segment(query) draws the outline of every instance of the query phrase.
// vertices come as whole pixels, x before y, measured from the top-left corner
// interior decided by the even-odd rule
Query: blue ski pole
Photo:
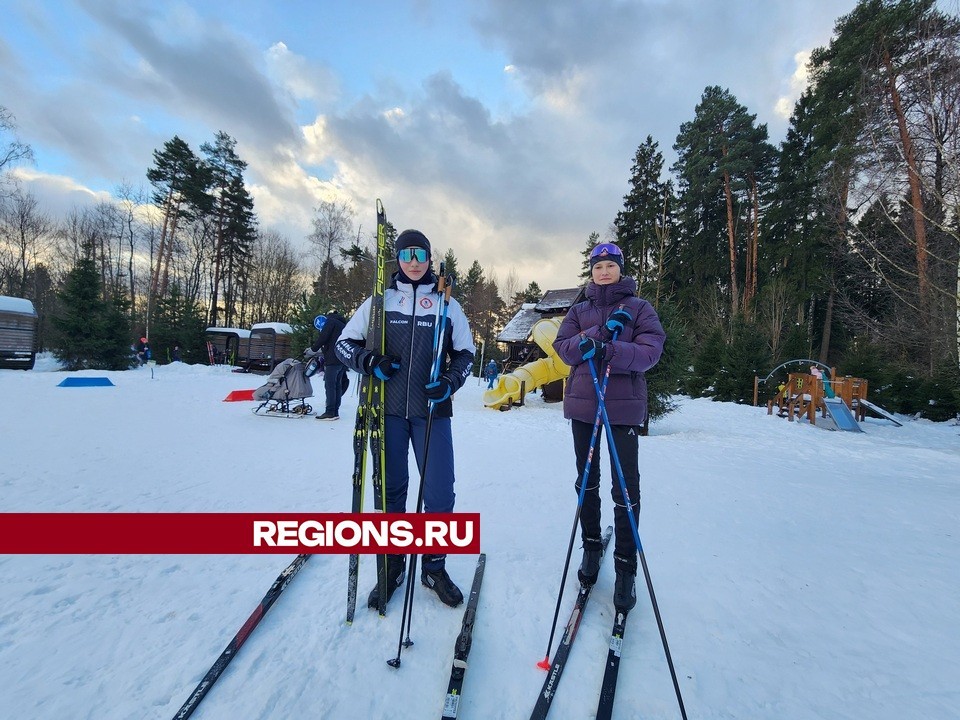
[[[549,658],[556,629],[575,539],[586,491],[588,476],[591,468],[594,450],[599,441],[599,431],[601,424],[601,417],[600,406],[598,405],[587,458],[581,479],[577,504],[563,571],[546,653],[544,659],[538,662],[537,666],[545,670],[549,670],[550,666]],[[605,372],[602,387],[597,388],[598,397],[604,397],[610,374],[610,367],[608,363]],[[597,379],[594,373],[594,383],[597,387]],[[613,340],[617,337],[618,331],[613,334]]]
[[[638,529],[637,520],[632,509],[633,505],[628,493],[624,475],[617,451],[605,405],[604,395],[599,392],[596,368],[591,357],[588,361],[595,388],[597,390],[598,410],[601,414],[608,441],[608,447],[616,470],[621,491],[625,503],[631,529],[642,566],[648,591],[658,626],[669,669],[677,697],[682,718],[686,720],[686,715],[681,693],[654,590]]]

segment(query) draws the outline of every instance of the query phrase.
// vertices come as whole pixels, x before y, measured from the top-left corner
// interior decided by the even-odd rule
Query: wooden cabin
[[[28,370],[34,368],[38,345],[38,316],[31,301],[23,298],[4,296],[0,296],[0,367],[18,368]]]
[[[209,345],[214,364],[245,365],[249,358],[249,338],[251,333],[250,329],[219,327],[208,327],[205,332],[205,338]]]
[[[292,345],[291,341],[293,329],[288,323],[255,323],[251,328],[248,340],[248,352],[247,369],[253,371],[260,371],[271,372],[277,364],[290,357],[292,353]]]

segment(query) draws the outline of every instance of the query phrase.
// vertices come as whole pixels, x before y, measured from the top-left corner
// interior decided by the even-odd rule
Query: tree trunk
[[[211,304],[210,321],[212,326],[217,326],[218,320],[218,307],[219,297],[218,290],[221,279],[221,257],[223,241],[224,196],[224,191],[221,187],[217,221],[217,228],[214,251],[213,285],[211,295]]]
[[[753,221],[752,246],[750,256],[751,266],[751,280],[750,295],[751,299],[755,298],[757,293],[758,279],[757,275],[758,263],[759,229],[759,198],[758,185],[755,176],[751,178],[753,198]]]
[[[180,215],[180,203],[178,202],[175,209],[166,245],[166,255],[163,261],[163,269],[159,291],[159,295],[162,296],[166,294],[169,281],[169,269],[174,246],[175,235],[177,228]]]
[[[834,281],[833,273],[831,271],[830,286],[825,314],[819,360],[822,364],[828,364],[827,359],[829,354],[832,323],[832,316],[835,296]]]
[[[913,211],[913,222],[915,237],[919,299],[921,322],[927,323],[929,316],[929,283],[927,239],[923,197],[913,141],[909,133],[899,93],[896,86],[896,78],[889,52],[884,50],[883,63],[887,71],[889,91],[897,123],[908,173],[908,178],[911,194],[911,204]]]
[[[736,316],[738,311],[739,292],[738,288],[736,272],[736,254],[735,237],[731,183],[729,172],[724,171],[723,176],[727,215],[727,224],[729,251],[730,276],[731,290],[731,306],[732,316]],[[725,148],[723,153],[725,157],[727,153]]]
[[[174,211],[174,206],[173,197],[174,193],[172,184],[167,197],[159,244],[157,251],[157,266],[152,269],[152,273],[148,299],[148,303],[152,303],[152,299],[155,297],[159,285],[160,271],[160,265],[164,256],[165,250],[167,232],[171,217]]]

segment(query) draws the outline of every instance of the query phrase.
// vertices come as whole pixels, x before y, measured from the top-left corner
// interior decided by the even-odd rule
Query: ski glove
[[[620,308],[611,314],[605,325],[606,328],[612,333],[617,333],[622,332],[625,326],[633,320],[632,316],[629,311],[623,308]]]
[[[602,360],[605,352],[606,345],[604,342],[590,338],[585,337],[578,343],[578,348],[581,354],[581,361],[585,362],[592,359]]]
[[[446,375],[441,375],[437,381],[429,383],[425,385],[425,395],[431,401],[437,403],[447,400],[451,395],[453,391],[453,385],[450,379]]]
[[[378,380],[387,381],[393,377],[398,371],[400,367],[400,362],[398,358],[368,351],[363,357],[361,362],[363,370],[366,374],[375,376]]]

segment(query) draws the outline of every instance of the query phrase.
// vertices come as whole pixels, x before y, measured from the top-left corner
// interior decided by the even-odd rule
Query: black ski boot
[[[405,555],[386,555],[386,583],[387,593],[386,600],[388,603],[396,589],[400,587],[403,583],[405,575]],[[368,607],[375,609],[379,609],[381,579],[378,571],[378,576],[377,583],[368,596]]]
[[[578,571],[578,578],[582,585],[587,586],[591,586],[596,583],[598,576],[603,554],[603,545],[601,539],[597,538],[587,538],[583,540],[583,555],[581,564]]]
[[[440,568],[433,570],[428,570],[425,566],[422,570],[421,579],[422,584],[435,592],[443,603],[451,607],[456,607],[463,602],[463,596],[461,591],[453,582],[442,565]]]
[[[636,604],[635,578],[636,572],[636,557],[632,558],[632,562],[628,559],[621,556],[614,555],[615,575],[616,573],[613,599],[615,610],[625,614],[632,610]]]

